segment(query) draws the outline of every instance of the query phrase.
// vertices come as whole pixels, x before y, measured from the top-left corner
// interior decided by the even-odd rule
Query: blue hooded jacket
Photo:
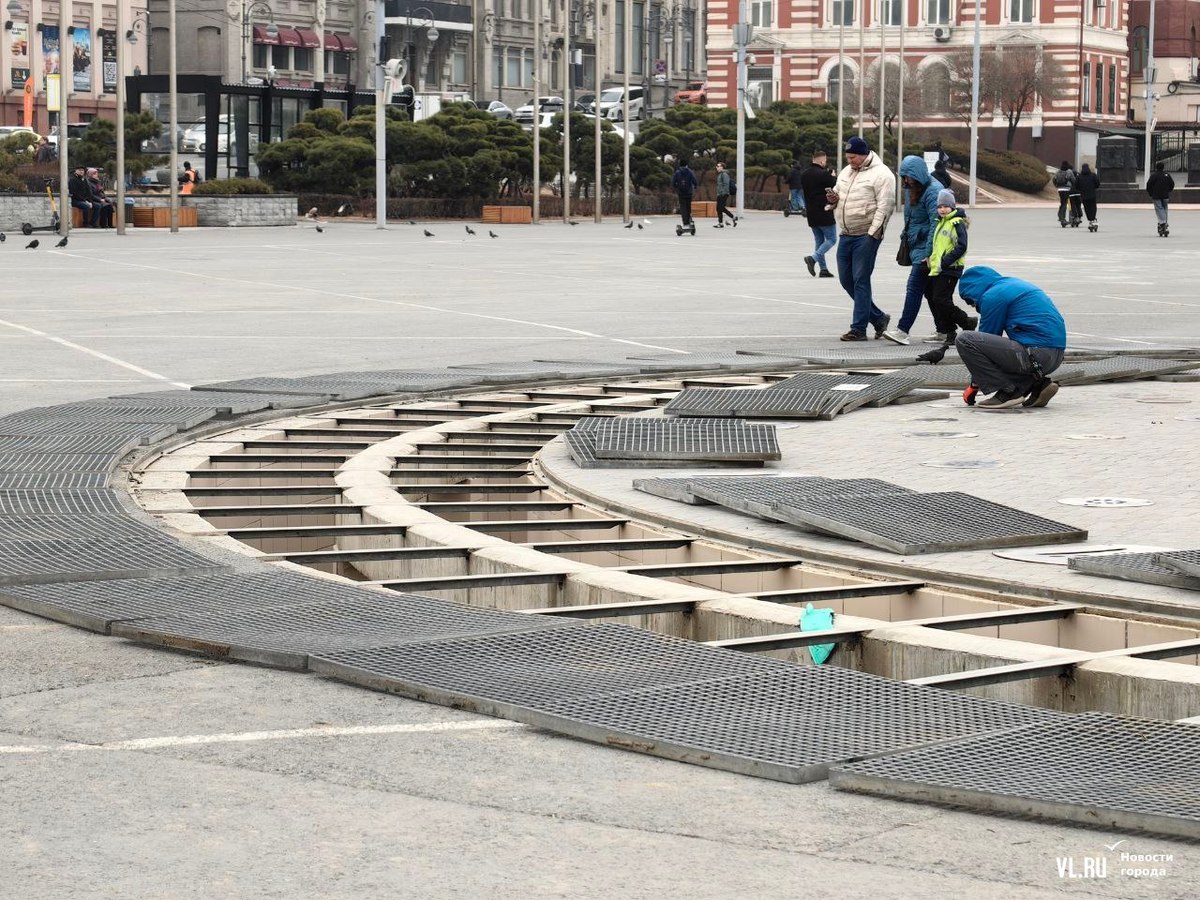
[[[941,188],[940,182],[934,182],[923,158],[913,155],[903,157],[899,171],[902,178],[908,176],[923,186],[923,191],[915,205],[911,201],[911,196],[907,186],[902,186],[903,206],[911,258],[914,265],[929,258],[932,248],[933,229],[939,218],[937,210],[937,196]]]
[[[1023,345],[1062,349],[1066,348],[1066,331],[1064,319],[1047,294],[1035,285],[1014,277],[1004,276],[987,266],[973,266],[966,269],[957,287],[962,298],[977,307],[980,317],[978,328],[980,332],[998,335],[1006,333],[1009,338]]]

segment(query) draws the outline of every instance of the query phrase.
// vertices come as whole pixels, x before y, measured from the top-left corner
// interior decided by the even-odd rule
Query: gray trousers
[[[962,361],[969,369],[973,384],[986,394],[998,391],[1021,394],[1029,393],[1036,380],[1030,361],[1030,356],[1036,359],[1044,374],[1049,375],[1061,365],[1065,351],[1059,348],[1039,347],[1027,347],[1004,336],[972,331],[958,334],[955,346]]]

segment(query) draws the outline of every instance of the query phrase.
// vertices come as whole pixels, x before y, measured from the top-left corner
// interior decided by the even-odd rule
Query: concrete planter
[[[195,209],[200,227],[295,226],[297,221],[297,197],[291,194],[272,194],[268,195],[207,195],[180,197],[181,207]],[[50,218],[49,204],[44,194],[13,194],[0,196],[0,231],[19,232],[21,224],[27,222],[36,226],[49,224]],[[134,208],[168,208],[170,198],[166,193],[156,194],[131,193],[126,196],[133,200]]]

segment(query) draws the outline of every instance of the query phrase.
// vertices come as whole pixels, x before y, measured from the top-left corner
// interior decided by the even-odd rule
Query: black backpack
[[[1061,169],[1054,175],[1053,182],[1056,187],[1070,187],[1073,181],[1072,174],[1070,170]]]
[[[736,179],[731,176],[729,186],[729,196],[731,197],[736,196],[737,192],[737,184]]]

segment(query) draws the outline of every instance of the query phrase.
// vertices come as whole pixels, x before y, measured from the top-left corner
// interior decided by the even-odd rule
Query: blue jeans
[[[1159,224],[1168,224],[1168,201],[1165,199],[1154,199],[1153,204]]]
[[[911,268],[906,288],[904,307],[897,327],[902,332],[909,333],[916,318],[920,311],[928,276],[928,267],[924,259],[920,262],[914,262]]]
[[[790,201],[791,209],[794,211],[805,209],[804,195],[801,189],[791,189],[790,194]]]
[[[886,314],[873,303],[871,279],[880,242],[869,235],[851,236],[843,233],[838,240],[837,259],[841,286],[853,300],[853,312],[850,330],[864,335],[869,324],[880,324]]]
[[[819,226],[809,225],[814,237],[814,251],[813,255],[821,271],[828,271],[825,254],[834,247],[837,241],[836,225]]]

